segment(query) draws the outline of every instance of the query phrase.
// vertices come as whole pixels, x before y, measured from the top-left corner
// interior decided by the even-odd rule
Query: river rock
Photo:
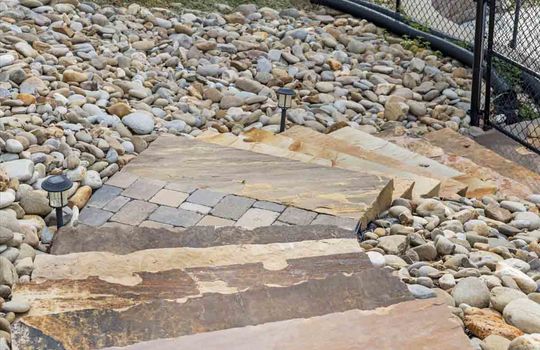
[[[49,206],[49,202],[46,191],[37,190],[37,191],[30,190],[24,192],[21,196],[20,202],[19,202],[21,206],[24,210],[26,214],[34,215],[38,215],[45,216],[50,213],[53,209]]]
[[[489,290],[483,281],[476,277],[468,277],[459,281],[455,287],[452,292],[452,296],[458,305],[463,303],[475,307],[484,308],[489,306],[490,302],[490,292]]]
[[[496,287],[491,290],[491,294],[490,299],[492,307],[499,312],[503,312],[503,311],[507,304],[516,299],[523,298],[527,298],[527,295],[520,291],[511,288],[503,287]]]
[[[519,298],[510,302],[504,309],[503,314],[505,321],[526,333],[540,333],[540,304],[526,298]]]
[[[154,121],[153,117],[150,113],[142,111],[136,111],[125,116],[121,121],[134,132],[137,134],[149,134],[153,131],[154,127]]]
[[[2,163],[0,163],[0,169],[6,172],[7,175],[11,178],[17,178],[19,181],[24,182],[28,180],[32,177],[34,169],[34,164],[31,160],[27,159],[17,159],[19,160],[14,160]]]
[[[508,350],[540,350],[540,333],[536,333],[534,334],[526,334],[516,338],[509,344]]]

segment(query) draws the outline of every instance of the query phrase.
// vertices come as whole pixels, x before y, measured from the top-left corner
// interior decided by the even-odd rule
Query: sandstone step
[[[179,232],[165,229],[129,226],[115,228],[107,227],[96,228],[84,225],[80,225],[76,227],[63,227],[55,235],[52,243],[51,254],[58,255],[83,252],[104,251],[119,254],[126,254],[141,250],[151,249],[185,247],[196,248],[206,248],[215,246],[226,245],[284,243],[290,242],[313,241],[325,239],[356,239],[355,232],[332,226],[317,225],[295,226],[287,226],[285,231],[282,226],[269,226],[248,230],[238,227],[226,227],[216,228],[207,226],[203,227],[191,227]]]
[[[388,307],[381,307],[371,311],[361,310],[353,310],[313,317],[272,322],[258,325],[190,335],[171,339],[161,339],[119,348],[119,347],[108,348],[105,350],[201,350],[253,350],[256,343],[256,350],[288,350],[321,349],[336,350],[341,349],[398,350],[433,350],[436,343],[436,350],[467,350],[472,349],[467,338],[457,325],[449,317],[446,305],[435,300],[416,300],[395,304]]]
[[[221,193],[237,195],[272,202],[325,214],[357,220],[364,226],[390,205],[392,199],[393,185],[392,179],[367,173],[360,173],[287,159],[208,143],[191,139],[169,135],[162,135],[147,149],[121,170],[121,175],[140,177],[171,183],[180,187],[203,188]]]
[[[440,193],[444,196],[448,196],[457,193],[461,195],[465,195],[468,187],[471,183],[477,186],[485,186],[491,191],[493,187],[492,184],[485,184],[477,179],[471,179],[458,170],[441,163],[435,160],[407,149],[380,137],[377,137],[350,127],[346,127],[330,133],[330,136],[346,141],[354,145],[377,153],[414,167],[421,168],[429,173],[429,176],[442,180]]]
[[[209,131],[205,131],[196,138],[205,142],[266,154],[331,167],[336,167],[354,171],[367,172],[374,175],[393,177],[394,187],[394,191],[393,198],[411,198],[413,189],[415,185],[414,180],[415,176],[411,174],[405,174],[408,178],[395,177],[393,174],[399,170],[389,171],[388,167],[380,165],[376,163],[360,159],[328,149],[323,148],[309,144],[304,144],[304,147],[295,147],[298,143],[290,138],[262,130],[255,129],[245,135],[236,136],[230,133],[220,133]],[[431,186],[428,191],[433,192],[436,190],[436,186]]]
[[[404,163],[376,152],[352,145],[346,140],[342,140],[323,134],[317,132],[311,129],[300,126],[294,126],[276,137],[281,137],[285,136],[293,141],[284,142],[291,149],[300,152],[309,152],[312,154],[316,152],[325,152],[332,153],[336,163],[338,166],[354,170],[366,169],[366,171],[374,171],[394,177],[395,182],[402,181],[415,181],[413,192],[414,196],[425,196],[430,197],[437,196],[440,185],[440,181],[432,177],[430,173],[421,168]],[[265,142],[278,142],[262,131],[258,130],[253,130],[247,133],[250,138],[261,139]]]
[[[383,156],[387,159],[389,158],[396,162],[404,163],[414,168],[424,171],[434,177],[441,179],[451,178],[463,174],[459,171],[419,154],[409,151],[409,150],[394,144],[383,139],[351,127],[345,127],[332,132],[329,135],[334,138],[345,141],[351,145],[365,150],[375,152],[378,156]]]
[[[513,180],[526,186],[531,192],[540,193],[540,174],[530,170],[505,157],[504,157],[485,147],[471,139],[464,136],[449,129],[443,129],[438,131],[426,134],[426,139],[433,145],[441,148],[449,155],[454,155],[469,159],[479,167],[487,168],[491,169],[502,177]],[[494,173],[491,179],[492,182],[502,185],[505,179],[499,178]],[[534,163],[540,162],[540,156],[534,154],[529,156],[530,162]],[[511,189],[511,186],[506,186],[507,189]],[[470,169],[468,172],[474,171],[474,169]],[[536,165],[540,170],[540,165]],[[499,136],[498,140],[502,140]]]
[[[540,174],[540,155],[526,148],[521,144],[495,129],[491,129],[481,135],[474,137],[474,140],[481,145],[491,150],[504,158],[532,171]],[[512,168],[503,168],[503,171],[508,171],[508,173],[500,173],[510,178],[512,176],[510,172]],[[538,127],[540,131],[540,119],[537,119]],[[536,190],[540,193],[540,188]]]
[[[449,129],[443,129],[426,134],[424,138],[415,140],[398,137],[388,137],[392,141],[419,153],[455,168],[464,173],[464,177],[468,178],[471,183],[480,179],[484,181],[478,185],[472,184],[466,194],[471,197],[492,193],[496,187],[502,193],[525,198],[532,193],[540,193],[540,175],[490,150],[471,139]]]

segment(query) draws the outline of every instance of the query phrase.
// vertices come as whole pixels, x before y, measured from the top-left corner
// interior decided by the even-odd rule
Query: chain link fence
[[[472,106],[473,110],[478,109],[485,127],[494,127],[540,154],[540,0],[348,0],[408,24],[414,28],[437,36],[469,50],[483,59],[479,62],[484,72],[485,84],[472,88],[477,90],[479,101],[478,106]],[[475,50],[475,37],[481,37],[481,45],[477,45]],[[484,6],[478,6],[478,1],[483,1]],[[478,34],[477,30],[485,30]]]

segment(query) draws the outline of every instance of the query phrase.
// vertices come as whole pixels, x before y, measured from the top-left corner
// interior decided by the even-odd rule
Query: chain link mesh
[[[486,51],[485,62],[491,61],[492,71],[506,88],[502,91],[496,91],[490,87],[484,87],[482,93],[483,97],[488,91],[492,92],[490,106],[483,107],[487,114],[485,122],[540,153],[540,0],[486,0],[488,4],[485,26],[487,32],[489,17],[489,7],[494,6],[492,51]],[[414,28],[440,36],[472,51],[474,45],[477,2],[473,0],[351,0],[360,4],[374,5],[387,14],[391,13],[393,17],[409,24]],[[485,48],[489,45],[486,34]]]

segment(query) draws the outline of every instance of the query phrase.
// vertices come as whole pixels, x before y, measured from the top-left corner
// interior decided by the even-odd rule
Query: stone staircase
[[[428,158],[418,158],[416,163],[401,161],[388,152],[362,145],[347,146],[346,142],[330,135],[312,136],[305,129],[293,128],[283,135],[271,136],[263,132],[253,131],[239,137],[229,134],[218,135],[206,133],[196,140],[163,134],[143,153],[114,176],[95,194],[80,215],[80,226],[63,228],[54,235],[50,254],[36,255],[31,283],[16,286],[12,300],[23,299],[32,303],[32,309],[13,324],[13,349],[83,350],[88,349],[253,349],[398,349],[411,350],[434,349],[470,349],[469,341],[443,301],[438,299],[415,300],[404,283],[388,269],[375,267],[360,246],[354,229],[357,223],[364,227],[390,205],[393,197],[438,194],[440,184],[462,174]]]
[[[236,227],[193,227],[180,232],[149,228],[80,227],[62,229],[55,238],[53,255],[37,255],[32,283],[18,286],[13,297],[29,300],[33,306],[30,312],[15,323],[13,333],[14,349],[61,349],[65,350],[98,349],[248,349],[256,345],[258,349],[297,349],[314,348],[337,349],[430,349],[440,339],[446,339],[437,349],[468,349],[468,340],[458,324],[452,321],[450,312],[444,303],[435,299],[414,301],[405,285],[387,270],[374,267],[351,231],[333,226],[263,227],[251,231]],[[408,337],[401,336],[407,329]]]
[[[381,176],[391,176],[394,182],[394,198],[402,197],[406,198],[418,197],[450,196],[457,194],[465,195],[468,191],[469,186],[474,186],[476,193],[483,190],[486,194],[493,192],[494,185],[475,176],[470,176],[428,157],[418,154],[400,146],[356,129],[346,127],[325,135],[308,128],[295,126],[281,134],[277,135],[263,130],[255,129],[238,136],[207,131],[200,135],[198,139],[211,143],[226,146],[318,164]]]

